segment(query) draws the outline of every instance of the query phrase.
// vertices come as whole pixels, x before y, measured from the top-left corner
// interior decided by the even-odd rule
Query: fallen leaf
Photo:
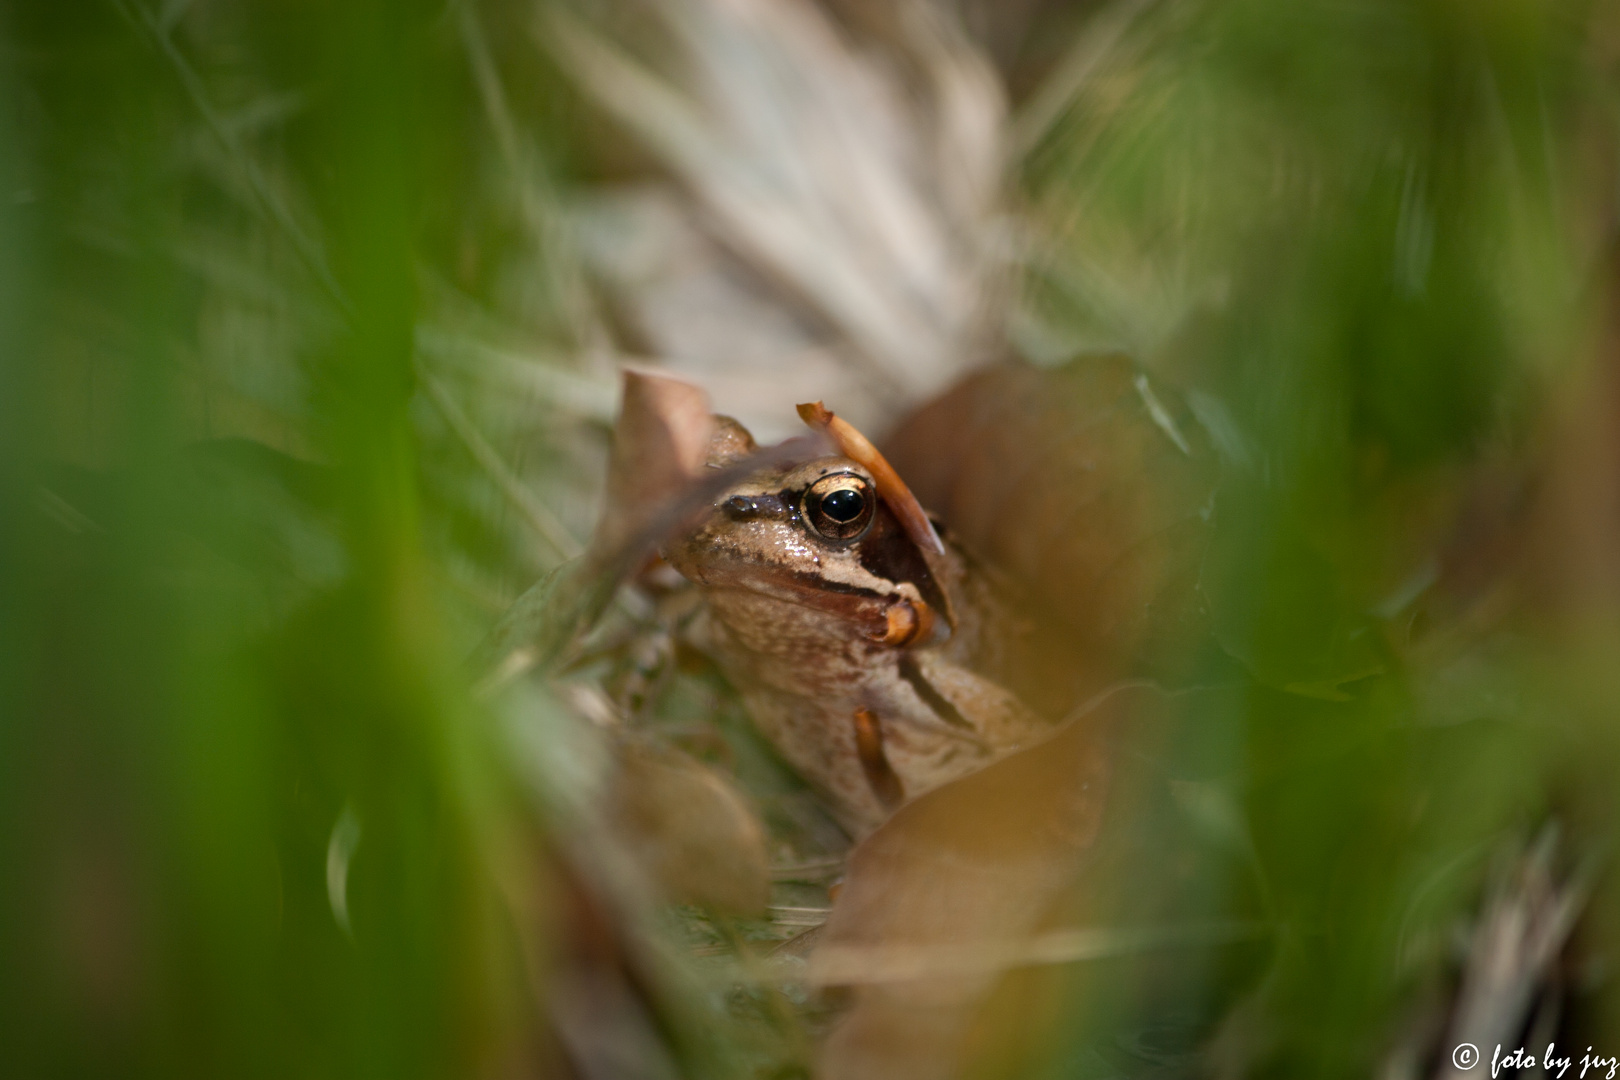
[[[769,897],[769,874],[764,829],[757,815],[734,783],[716,770],[675,749],[643,739],[628,739],[621,746],[615,774],[605,793],[605,815],[649,879],[658,885],[664,902],[695,905],[732,915],[762,915]]]
[[[1140,657],[1166,652],[1159,645],[1186,640],[1203,626],[1196,577],[1207,534],[1206,516],[1214,483],[1215,456],[1204,449],[1203,431],[1166,388],[1153,389],[1137,365],[1125,356],[1099,354],[1051,370],[1010,362],[980,369],[906,419],[882,445],[883,452],[924,506],[938,514],[956,541],[1012,579],[1026,594],[1022,613],[1041,625],[1048,642],[1027,686],[1013,679],[1008,686],[1039,711],[1063,713],[1076,699],[1135,672]],[[1076,679],[1082,664],[1091,674]]]
[[[974,1013],[1004,970],[1043,957],[1036,931],[1074,880],[1101,824],[1109,771],[1108,732],[1125,716],[1160,705],[1164,696],[1159,690],[1138,683],[1122,685],[1089,704],[1050,737],[965,778],[932,791],[902,808],[851,852],[844,884],[808,969],[809,982],[852,984],[853,1005],[827,1039],[820,1074],[845,1080],[869,1077],[899,1080],[952,1075],[964,1052]]]
[[[700,388],[676,379],[635,371],[624,372],[622,405],[615,429],[603,510],[592,541],[592,552],[600,561],[623,548],[683,494],[703,465],[714,424],[707,395]]]

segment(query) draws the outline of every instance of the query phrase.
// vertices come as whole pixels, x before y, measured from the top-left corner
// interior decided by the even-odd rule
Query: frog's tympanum
[[[900,803],[977,769],[1049,732],[1050,726],[985,673],[982,656],[995,650],[1005,624],[980,570],[922,510],[879,454],[848,426],[817,406],[805,406],[800,415],[829,433],[841,452],[749,476],[721,496],[691,532],[667,546],[667,561],[704,590],[708,605],[696,631],[741,693],[756,724],[803,776],[824,791],[841,820],[858,835],[869,831]],[[711,468],[735,464],[755,448],[752,438],[737,422],[719,417],[706,462]]]

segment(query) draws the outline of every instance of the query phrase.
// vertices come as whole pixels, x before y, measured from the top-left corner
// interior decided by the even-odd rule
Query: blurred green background
[[[721,408],[786,424],[794,401],[823,397],[878,433],[975,361],[1008,352],[1047,366],[1090,351],[1125,350],[1198,419],[1222,474],[1200,580],[1211,631],[1170,665],[1201,688],[1148,770],[1171,796],[1121,841],[1116,892],[1148,912],[1264,921],[1261,944],[1184,959],[1073,965],[1049,1043],[973,1067],[979,1075],[1420,1076],[1440,1070],[1497,901],[1558,929],[1548,955],[1518,963],[1526,1030],[1620,1055],[1612,828],[1620,760],[1620,256],[1616,243],[1620,11],[1599,1],[1485,0],[749,3],[70,0],[5,4],[0,27],[0,1071],[9,1076],[797,1076],[809,1068],[817,1005],[727,979],[637,941],[680,933],[588,877],[603,740],[580,700],[535,677],[490,694],[467,659],[523,590],[582,549],[596,517],[620,363],[656,364],[709,386]],[[726,688],[685,675],[646,708],[722,728],[759,800],[792,786],[753,759]]]

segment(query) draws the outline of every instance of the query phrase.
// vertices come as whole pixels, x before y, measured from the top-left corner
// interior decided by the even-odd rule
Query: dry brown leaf
[[[689,383],[657,375],[627,370],[624,375],[622,404],[615,430],[603,511],[591,545],[599,558],[618,551],[678,498],[701,469],[714,423],[706,393]]]
[[[717,771],[679,751],[644,740],[628,740],[621,748],[614,777],[605,794],[606,815],[648,878],[658,886],[665,902],[696,905],[732,915],[762,915],[769,897],[769,876],[764,829],[752,807],[732,782]]]
[[[974,1015],[1003,969],[1029,960],[1031,937],[1074,879],[1101,823],[1108,773],[1107,733],[1126,715],[1160,706],[1163,693],[1143,684],[1124,684],[1085,708],[1052,737],[907,804],[852,852],[844,885],[810,963],[811,982],[855,982],[853,1007],[833,1031],[824,1049],[821,1074],[839,1080],[924,1078],[952,1075],[966,1050]],[[1000,967],[982,962],[998,948],[1007,959]],[[930,953],[942,960],[936,968],[927,966]]]
[[[906,420],[882,448],[923,504],[941,516],[958,541],[1022,585],[1030,600],[1026,613],[1071,635],[1052,662],[1068,671],[1082,654],[1103,684],[1123,676],[1146,641],[1189,632],[1198,625],[1194,586],[1214,477],[1213,455],[1201,451],[1198,426],[1166,409],[1167,392],[1155,392],[1140,369],[1123,355],[1084,357],[1056,370],[1009,362],[975,372]],[[1050,687],[1012,686],[1036,707],[1045,707]]]

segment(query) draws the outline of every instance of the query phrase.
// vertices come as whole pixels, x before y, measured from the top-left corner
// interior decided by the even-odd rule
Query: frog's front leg
[[[903,783],[890,764],[885,753],[883,731],[879,718],[868,708],[856,708],[853,715],[856,754],[874,796],[886,811],[892,811],[906,800]]]

